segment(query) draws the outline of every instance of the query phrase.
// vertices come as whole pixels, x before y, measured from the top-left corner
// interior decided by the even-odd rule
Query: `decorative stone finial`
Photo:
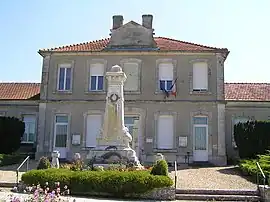
[[[111,72],[122,72],[122,68],[118,65],[114,65],[113,67],[112,65]]]

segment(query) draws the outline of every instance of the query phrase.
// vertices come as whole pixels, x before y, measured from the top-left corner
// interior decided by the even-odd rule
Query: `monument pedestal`
[[[97,139],[97,146],[89,151],[87,158],[92,160],[93,164],[102,165],[107,164],[122,163],[131,165],[131,164],[137,167],[142,167],[138,159],[135,151],[131,148],[129,144],[132,140],[132,137],[129,133],[128,128],[124,126],[124,95],[123,86],[126,79],[126,76],[121,67],[116,65],[111,68],[111,71],[106,73],[106,78],[108,81],[108,90],[106,99],[105,114],[102,129],[98,138]]]

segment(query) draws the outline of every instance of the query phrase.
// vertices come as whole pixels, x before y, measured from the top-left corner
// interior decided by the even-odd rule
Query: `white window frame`
[[[90,64],[90,65],[88,82],[89,80],[88,91],[91,92],[97,92],[104,91],[104,82],[105,84],[104,80],[105,64],[103,63],[94,63]],[[98,77],[101,76],[103,77],[102,83],[103,81],[103,88],[99,90],[98,87]],[[95,78],[96,80],[96,84],[95,89],[91,89],[92,85],[91,87],[91,82],[92,76],[93,76],[97,77]],[[102,70],[100,69],[97,68],[102,68]],[[98,66],[100,67],[97,67]]]
[[[61,64],[58,66],[58,70],[57,85],[57,90],[60,91],[71,91],[72,87],[72,65],[67,63],[68,64]],[[60,71],[61,69],[65,69],[64,74],[64,88],[62,89],[61,90],[59,85],[60,81]],[[66,79],[67,69],[70,69],[71,73],[70,84],[70,89],[66,89]]]
[[[208,152],[208,140],[209,136],[208,138],[209,134],[208,135],[209,131],[209,120],[208,116],[202,115],[195,115],[197,116],[193,116],[192,120],[194,135],[193,133],[194,138],[193,143],[193,148],[195,151],[195,128],[198,127],[205,127],[206,129],[206,149]],[[206,124],[195,124],[194,122],[194,118],[206,118],[207,122]]]
[[[35,125],[34,132],[34,141],[29,141],[29,133],[27,133],[27,140],[25,141],[22,140],[21,143],[28,144],[32,144],[36,141],[37,135],[37,116],[34,114],[23,114],[22,116],[22,120],[25,124],[25,129],[26,127],[26,122],[24,120],[25,116],[33,116],[35,118],[34,127]],[[26,132],[25,130],[24,134]]]
[[[159,150],[171,150],[175,149],[175,119],[174,115],[168,114],[159,114],[157,118],[156,135],[156,149]],[[162,117],[170,117],[172,120],[172,132],[173,130],[172,137],[172,143],[171,147],[166,147],[168,148],[162,147],[160,147],[159,142],[160,133],[159,135],[160,119]]]
[[[55,115],[54,124],[54,142],[53,147],[55,148],[59,148],[55,146],[56,142],[56,130],[57,126],[61,126],[59,125],[63,126],[63,125],[67,126],[67,132],[66,147],[64,148],[68,148],[68,141],[69,129],[69,125],[70,121],[69,116],[68,114],[57,114]],[[64,123],[64,122],[57,123],[56,120],[57,120],[57,116],[66,116],[68,121]]]
[[[193,70],[192,78],[193,76],[192,85],[193,89],[191,89],[195,92],[201,92],[199,91],[205,92],[209,90],[209,84],[208,67],[208,63],[206,62],[200,61],[202,62],[195,62],[193,63],[193,67],[192,72]],[[205,75],[205,78],[206,80],[204,84],[200,84],[205,86],[197,86],[195,85],[199,85],[195,83],[199,81],[195,81],[199,78],[196,77],[196,68],[204,68],[202,67],[195,66],[201,64],[205,65],[205,73],[204,71]],[[200,76],[197,77],[201,78]]]
[[[171,62],[162,62],[158,64],[158,87],[159,91],[163,91],[160,88],[160,82],[163,81],[165,82],[165,89],[163,90],[169,91],[170,86],[168,86],[168,82],[171,82],[173,85],[174,75],[174,64]],[[163,68],[171,68],[168,70],[172,70],[169,72],[165,71]],[[162,75],[163,72],[166,75]]]

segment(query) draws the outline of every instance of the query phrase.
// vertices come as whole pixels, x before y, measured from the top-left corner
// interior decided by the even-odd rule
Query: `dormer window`
[[[170,91],[172,90],[173,80],[173,64],[171,63],[162,63],[160,64],[159,65],[159,89],[162,91],[167,90],[165,91]]]

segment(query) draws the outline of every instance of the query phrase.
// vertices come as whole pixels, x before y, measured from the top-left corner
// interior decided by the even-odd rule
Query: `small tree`
[[[154,175],[161,175],[168,176],[168,165],[166,161],[164,160],[159,160],[153,167],[151,171],[151,174]]]
[[[21,139],[24,133],[25,129],[25,124],[17,118],[13,117],[0,117],[0,139],[1,137],[0,146],[0,153],[5,154],[10,154],[14,152],[19,149],[21,141]]]

